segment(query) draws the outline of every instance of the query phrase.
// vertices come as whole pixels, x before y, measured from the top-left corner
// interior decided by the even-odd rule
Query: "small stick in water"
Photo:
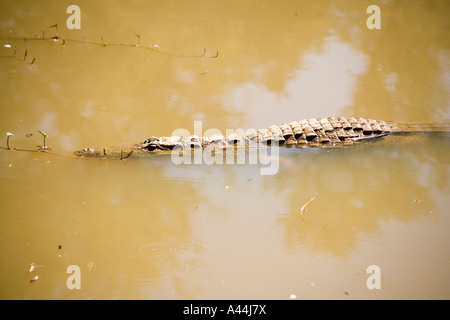
[[[308,204],[314,200],[315,200],[316,197],[315,196],[313,197],[303,205],[301,209],[299,211],[298,216],[303,215],[301,214],[306,213],[306,209],[305,208]]]
[[[27,282],[27,285],[29,285],[34,282],[38,280],[39,278],[39,276],[37,275],[35,276]]]

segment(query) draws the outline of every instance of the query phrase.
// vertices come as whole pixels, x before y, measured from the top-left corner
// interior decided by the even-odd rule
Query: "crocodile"
[[[263,146],[277,146],[289,148],[295,147],[299,148],[328,147],[343,146],[386,136],[392,134],[418,132],[450,132],[450,121],[446,120],[438,122],[421,122],[387,121],[350,117],[329,117],[327,118],[314,118],[273,125],[265,129],[255,130],[247,130],[245,134],[241,135],[233,133],[226,136],[218,135],[207,137],[189,136],[151,137],[137,144],[98,148],[90,147],[75,151],[75,156],[89,158],[109,158],[124,159],[133,154],[161,154],[173,152],[200,149],[222,150],[248,149]]]

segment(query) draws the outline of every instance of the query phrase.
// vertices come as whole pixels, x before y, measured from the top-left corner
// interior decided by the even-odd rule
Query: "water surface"
[[[277,174],[261,175],[261,164],[175,165],[168,156],[118,161],[82,161],[47,154],[0,150],[0,298],[11,299],[288,299],[416,299],[421,298],[446,299],[450,298],[450,211],[450,138],[448,134],[394,135],[360,146],[334,149],[281,150]],[[353,116],[386,120],[431,121],[450,117],[450,78],[449,5],[446,1],[381,2],[381,30],[369,30],[366,26],[368,2],[364,1],[106,1],[76,1],[81,10],[81,30],[66,29],[67,3],[57,2],[2,1],[0,5],[0,134],[12,132],[11,147],[33,149],[44,142],[38,130],[48,133],[47,143],[55,153],[70,155],[79,148],[139,142],[151,136],[171,135],[175,129],[194,131],[194,121],[202,121],[202,130],[256,129],[304,118],[328,116]],[[366,269],[373,264],[381,268],[381,289],[368,289]],[[81,289],[67,289],[67,266],[78,265],[81,273]],[[31,262],[37,265],[35,273],[27,272]],[[37,274],[38,281],[26,283]]]

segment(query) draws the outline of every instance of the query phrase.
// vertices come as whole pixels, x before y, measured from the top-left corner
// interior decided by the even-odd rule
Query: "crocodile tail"
[[[401,122],[387,121],[386,123],[390,128],[392,133],[398,133],[421,132],[450,132],[450,120],[439,120],[441,121],[425,122]]]

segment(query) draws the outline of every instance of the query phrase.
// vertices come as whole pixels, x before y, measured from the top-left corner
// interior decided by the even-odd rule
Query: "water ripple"
[[[153,241],[140,246],[136,251],[132,259],[132,264],[131,277],[133,281],[155,284],[160,284],[174,277],[182,275],[192,275],[200,273],[207,270],[208,266],[206,262],[199,256],[205,249],[204,245],[198,240],[181,241],[177,240],[173,241],[162,241]]]

